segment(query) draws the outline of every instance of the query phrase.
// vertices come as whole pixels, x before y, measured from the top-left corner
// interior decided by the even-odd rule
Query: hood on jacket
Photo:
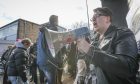
[[[15,45],[17,47],[25,48],[23,44],[20,42],[16,42]]]

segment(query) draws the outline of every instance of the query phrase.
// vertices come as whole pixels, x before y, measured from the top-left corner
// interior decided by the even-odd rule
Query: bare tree
[[[74,29],[82,27],[88,27],[88,23],[86,23],[82,21],[81,22],[77,22],[72,25],[72,29]]]

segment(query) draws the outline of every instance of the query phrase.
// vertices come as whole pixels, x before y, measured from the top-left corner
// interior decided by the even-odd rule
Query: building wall
[[[19,20],[18,30],[18,34],[17,37],[18,35],[17,39],[29,38],[34,42],[36,42],[37,36],[38,38],[39,29],[40,25],[27,21],[20,19]]]
[[[0,39],[5,40],[12,40],[16,41],[16,39],[30,38],[33,42],[36,42],[37,37],[38,37],[39,29],[41,26],[41,25],[25,20],[21,19],[17,19],[19,20],[16,20],[0,28]],[[59,32],[67,31],[67,29],[63,27],[59,26],[57,26]]]
[[[1,56],[3,52],[7,49],[7,46],[14,44],[17,38],[18,39],[29,38],[33,41],[31,42],[36,42],[37,36],[38,38],[39,29],[41,26],[41,25],[28,21],[22,19],[18,19],[18,20],[12,22],[0,28],[0,56]],[[66,29],[60,26],[58,26],[58,30],[61,31],[66,31]]]

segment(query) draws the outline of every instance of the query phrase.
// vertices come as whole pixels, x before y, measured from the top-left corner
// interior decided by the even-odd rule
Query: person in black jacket
[[[36,50],[36,43],[34,43],[30,48],[29,53],[30,55],[29,59],[30,61],[29,65],[30,63],[30,69],[31,77],[32,75],[31,82],[33,80],[35,84],[37,84],[37,68],[36,57],[37,53],[36,55],[37,51]]]
[[[14,45],[9,45],[7,50],[3,53],[1,57],[1,61],[3,65],[4,69],[3,82],[3,84],[10,84],[9,80],[8,82],[7,69],[7,63],[11,54],[14,50],[15,49],[15,45],[13,46]]]
[[[27,50],[31,45],[31,40],[27,38],[24,39],[16,45],[16,49],[14,51],[11,55],[8,62],[8,67],[7,72],[8,78],[11,82],[13,84],[28,84],[28,81],[26,76],[26,72],[28,61],[28,54]]]
[[[7,61],[9,57],[13,50],[14,50],[15,46],[11,45],[10,44],[7,48],[7,50],[2,54],[1,59],[1,60],[5,67],[5,64]]]
[[[32,77],[30,81],[32,81],[33,80],[35,84],[41,83],[39,84],[44,84],[45,80],[44,74],[43,71],[38,68],[37,61],[37,43],[34,43],[30,48],[29,52],[30,56],[29,58],[31,63],[30,64],[30,69],[31,75]],[[39,80],[36,78],[38,78],[37,74],[38,76],[37,72],[37,68],[39,71]],[[39,81],[39,82],[38,83],[38,81]]]
[[[45,76],[47,79],[46,83],[49,84],[62,84],[62,81],[61,81],[63,69],[62,70],[63,62],[63,57],[65,53],[65,47],[61,48],[57,54],[56,54],[54,58],[51,53],[50,52],[50,51],[47,39],[45,37],[45,28],[47,28],[54,31],[58,31],[58,16],[54,15],[51,15],[49,19],[49,23],[43,24],[40,29],[39,38],[38,36],[38,41],[37,45],[38,43],[37,50],[38,48],[37,52],[38,51],[37,59],[37,63],[39,67],[39,69],[41,69],[45,75]]]
[[[85,53],[89,56],[91,57],[92,64],[95,66],[94,68],[96,76],[95,79],[96,84],[137,84],[136,81],[136,75],[138,68],[138,60],[137,62],[138,56],[138,51],[136,42],[135,37],[133,33],[130,29],[122,27],[122,28],[112,25],[112,12],[107,8],[103,7],[99,7],[99,8],[94,9],[94,14],[91,20],[93,24],[94,28],[93,30],[96,32],[95,38],[93,40],[92,44],[90,44],[83,39],[78,39],[77,42],[77,46],[79,51]]]

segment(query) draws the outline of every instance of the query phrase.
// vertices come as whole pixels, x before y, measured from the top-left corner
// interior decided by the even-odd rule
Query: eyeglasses
[[[96,20],[96,18],[100,17],[101,16],[106,16],[102,14],[94,14],[92,18],[89,20],[92,22]]]

